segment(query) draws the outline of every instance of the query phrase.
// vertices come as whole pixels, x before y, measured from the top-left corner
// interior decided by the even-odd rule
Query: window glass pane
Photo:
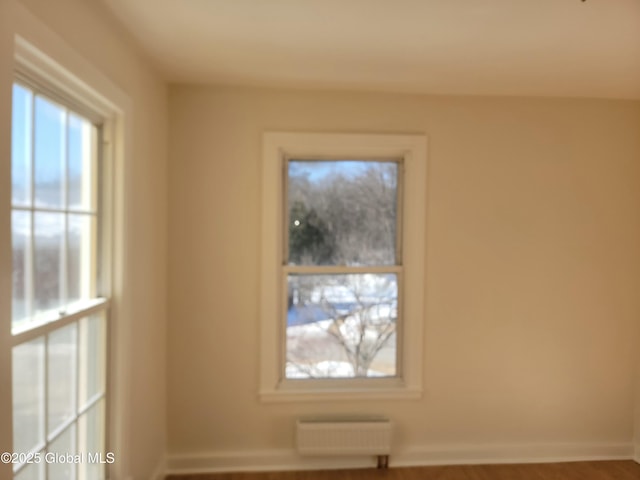
[[[35,268],[34,285],[34,300],[36,313],[60,307],[62,303],[61,295],[62,279],[62,254],[64,242],[64,214],[36,212],[34,216],[35,222],[35,255],[34,264]]]
[[[15,83],[13,89],[12,137],[12,200],[13,204],[22,206],[31,204],[31,175],[32,105],[33,97],[30,91]]]
[[[29,308],[28,287],[30,276],[30,263],[31,216],[29,212],[21,211],[12,211],[12,242],[13,260],[12,305],[12,328],[20,327],[26,323],[30,314]]]
[[[96,395],[104,392],[106,363],[105,361],[106,347],[106,334],[105,323],[103,314],[97,314],[81,320],[79,332],[80,337],[79,374],[79,407],[82,408]]]
[[[64,207],[64,200],[63,191],[65,171],[65,157],[66,115],[64,109],[38,95],[35,101],[35,202],[37,206],[60,208]]]
[[[44,337],[14,347],[12,351],[13,421],[13,444],[15,452],[24,453],[31,451],[44,441],[44,389],[45,385],[44,364]]]
[[[75,434],[76,426],[73,424],[57,437],[49,446],[48,453],[53,453],[64,457],[66,461],[55,461],[47,464],[47,472],[48,476],[47,480],[73,480],[75,477],[76,465],[72,462],[67,462],[68,455],[75,455]]]
[[[44,460],[39,464],[29,464],[14,476],[14,480],[44,480]],[[44,452],[40,455],[44,458]]]
[[[94,163],[95,159],[95,128],[89,121],[70,113],[69,119],[68,174],[68,207],[75,210],[90,210],[95,208],[93,196],[96,187],[93,185],[95,169]]]
[[[73,323],[49,334],[48,341],[48,431],[50,435],[66,421],[75,415],[76,386],[77,330],[77,324]]]
[[[101,400],[78,419],[78,452],[92,455],[101,454],[103,459],[105,459],[104,437],[104,401]],[[97,463],[85,462],[78,465],[79,480],[90,480],[103,479],[105,475],[105,470],[104,465]]]
[[[94,296],[94,286],[95,270],[94,266],[95,224],[95,219],[92,215],[74,214],[69,214],[68,219],[68,297],[69,303],[90,298]]]
[[[288,296],[286,358],[286,377],[291,379],[300,378],[341,378],[395,376],[396,369],[397,275],[391,274],[305,275],[289,274],[288,279]]]
[[[302,161],[294,160],[288,162],[288,212],[289,264],[362,266],[367,265],[391,265],[396,263],[396,216],[398,163],[394,162],[362,161]]]

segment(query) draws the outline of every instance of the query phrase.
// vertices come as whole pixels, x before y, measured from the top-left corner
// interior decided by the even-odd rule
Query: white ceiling
[[[102,0],[129,31],[171,82],[262,85],[309,88],[327,88],[457,94],[640,98],[640,0],[419,0]]]

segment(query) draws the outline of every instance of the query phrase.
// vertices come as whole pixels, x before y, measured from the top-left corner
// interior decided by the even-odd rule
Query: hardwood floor
[[[581,462],[541,464],[493,465],[463,466],[447,466],[400,468],[390,468],[386,470],[369,469],[365,470],[340,470],[309,472],[228,473],[224,474],[182,475],[167,476],[167,480],[640,480],[640,465],[632,461],[595,461],[593,462]]]

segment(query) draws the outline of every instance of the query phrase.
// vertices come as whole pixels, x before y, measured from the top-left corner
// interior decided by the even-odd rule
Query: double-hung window
[[[13,87],[12,138],[12,237],[13,263],[12,306],[12,370],[14,479],[99,479],[105,477],[106,451],[106,356],[108,311],[107,288],[104,281],[106,272],[101,173],[101,148],[102,124],[91,112],[54,90],[29,78],[18,76]]]
[[[264,136],[262,247],[261,374],[260,394],[263,400],[369,397],[416,398],[421,392],[425,230],[426,218],[426,140],[421,135],[377,135],[269,133]]]
[[[401,159],[358,159],[340,160],[285,158],[285,180],[284,264],[282,271],[287,293],[285,351],[285,379],[302,379],[394,377],[397,372],[398,297],[402,295],[399,279],[402,275],[401,251],[399,247],[401,230],[401,173],[403,166]]]

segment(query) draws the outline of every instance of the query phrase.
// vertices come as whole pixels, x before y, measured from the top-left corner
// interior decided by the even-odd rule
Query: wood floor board
[[[490,465],[464,466],[446,466],[399,468],[390,468],[386,470],[367,469],[363,470],[339,470],[288,472],[240,473],[188,475],[169,475],[166,480],[640,480],[640,465],[632,461],[598,461],[596,462],[582,462],[538,464]]]

